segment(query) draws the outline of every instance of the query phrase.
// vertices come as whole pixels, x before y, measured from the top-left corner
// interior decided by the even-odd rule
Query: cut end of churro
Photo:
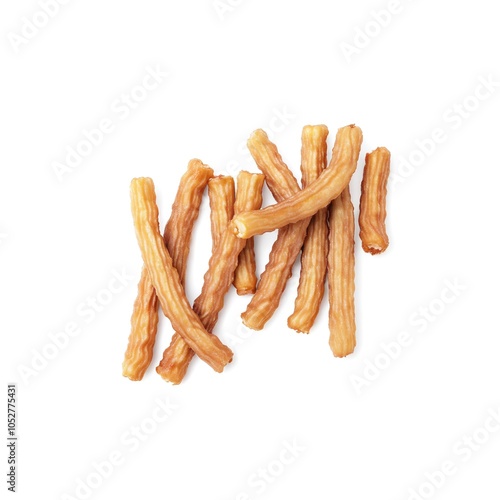
[[[296,320],[294,316],[289,318],[287,324],[289,328],[300,334],[309,334],[309,329],[307,328],[301,327],[296,324]]]
[[[268,136],[267,133],[262,129],[256,129],[251,133],[247,142],[248,143],[260,137],[261,138],[266,138],[267,140]]]
[[[376,149],[371,152],[366,154],[366,156],[370,155],[374,153],[379,152],[380,154],[389,155],[390,157],[390,151],[385,147],[377,147]]]
[[[256,315],[252,315],[247,312],[249,311],[245,311],[245,312],[241,314],[241,316],[243,323],[246,327],[256,331],[260,331],[264,328],[265,322],[265,320],[263,321],[256,317]]]
[[[132,373],[130,373],[124,368],[122,372],[122,375],[132,381],[141,381],[144,375],[138,376]]]
[[[161,378],[165,381],[174,385],[179,385],[182,381],[185,375],[186,370],[177,370],[174,368],[166,368],[160,365],[156,368],[156,372],[161,376]]]
[[[376,255],[382,253],[387,249],[388,245],[388,244],[383,246],[375,245],[367,245],[363,244],[362,246],[363,250],[367,253],[369,253],[372,255]]]
[[[236,216],[233,220],[231,224],[231,226],[235,235],[239,238],[245,238],[245,230],[246,230],[245,226],[242,222],[238,220],[238,216]]]
[[[335,358],[344,358],[353,353],[356,347],[356,343],[355,339],[352,339],[352,342],[339,342],[334,340],[329,343],[331,349]]]

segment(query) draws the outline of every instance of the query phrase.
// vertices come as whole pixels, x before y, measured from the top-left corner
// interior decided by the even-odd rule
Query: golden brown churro
[[[171,322],[174,330],[182,335],[188,345],[195,351],[198,356],[206,362],[216,371],[221,372],[226,364],[232,360],[232,352],[228,347],[224,346],[216,336],[209,333],[203,326],[199,318],[190,306],[185,294],[178,272],[173,265],[172,259],[166,248],[158,226],[158,211],[153,181],[149,178],[134,178],[131,184],[132,211],[137,238],[145,265],[157,294],[162,309]]]
[[[257,281],[256,270],[256,265],[254,247],[254,238],[246,239],[246,244],[240,253],[238,259],[238,264],[235,270],[233,283],[238,295],[243,295],[255,293]],[[246,200],[240,198],[235,205],[233,213],[238,214],[246,210],[245,208]]]
[[[359,222],[360,230],[360,238],[362,242],[362,247],[364,251],[372,254],[377,254],[385,251],[388,246],[389,240],[385,228],[387,184],[390,168],[390,152],[384,147],[380,147],[366,155],[365,164],[361,189]]]
[[[356,345],[354,293],[355,284],[354,279],[354,211],[350,196],[349,186],[332,203],[330,214],[330,233],[328,263],[329,304],[330,308],[329,312],[330,346],[335,357],[343,357],[352,353]]]
[[[140,279],[138,285],[137,295],[134,303],[131,321],[131,331],[128,340],[127,348],[122,366],[122,375],[133,381],[138,381],[142,379],[152,360],[157,331],[158,319],[158,302],[156,292],[150,280],[147,269],[143,267]]]
[[[328,251],[328,206],[317,212],[312,218],[308,228],[302,251],[300,278],[294,312],[288,319],[288,326],[298,332],[309,333],[317,316],[324,293]],[[301,167],[304,188],[318,178],[322,171],[326,168],[327,160],[326,142],[328,131],[326,125],[304,127],[302,134],[302,156]],[[312,137],[313,133],[319,135],[319,142],[315,144]],[[313,143],[308,146],[309,141]]]
[[[271,251],[268,263],[261,277],[255,294],[242,316],[243,322],[247,327],[257,330],[261,330],[277,309],[287,281],[291,277],[293,265],[303,244],[310,218],[307,218],[296,223],[281,228]],[[251,136],[248,142],[248,147],[258,166],[266,176],[266,181],[276,200],[280,202],[300,191],[297,181],[282,159],[276,147],[262,130],[257,130]],[[316,168],[317,164],[322,165],[326,157],[326,140],[329,130],[323,126],[305,128],[302,137],[302,157],[304,169],[308,171]],[[308,182],[304,177],[303,181]]]
[[[204,282],[201,294],[195,301],[194,308],[206,329],[212,331],[217,321],[218,315],[224,304],[224,297],[230,287],[238,261],[238,256],[246,242],[236,237],[230,225],[229,225],[222,235],[215,250],[210,259],[209,268],[204,277]],[[177,384],[181,382],[186,372],[193,353],[179,335],[174,335],[171,344],[165,351],[162,360],[156,370],[165,380]],[[264,176],[260,174],[251,174],[247,172],[239,172],[236,199],[236,205],[242,204],[244,210],[250,210],[258,208],[262,202],[262,191]]]
[[[212,241],[212,252],[214,251],[221,236],[234,216],[235,190],[235,185],[233,177],[229,176],[218,176],[211,179],[208,184],[208,191],[211,214],[210,212]]]
[[[298,193],[274,205],[261,210],[248,212],[237,215],[232,223],[239,238],[247,238],[270,231],[301,220],[310,217],[326,206],[341,193],[348,184],[356,167],[362,140],[362,133],[360,128],[354,125],[349,125],[338,130],[332,157],[329,165],[315,181]]]
[[[257,284],[256,267],[254,244],[254,237],[246,240],[246,244],[239,256],[238,263],[235,273],[233,283],[238,295],[255,294]]]
[[[164,241],[183,284],[185,275],[187,258],[189,253],[189,244],[194,223],[198,216],[203,192],[209,180],[213,175],[213,170],[199,160],[195,159],[190,161],[186,172],[181,179],[172,209],[172,213],[164,232]],[[132,327],[128,342],[128,346],[122,366],[122,374],[132,380],[141,380],[152,359],[158,321],[158,301],[156,292],[149,278],[147,268],[143,267],[131,320]]]
[[[208,192],[210,201],[211,213],[212,243],[212,253],[215,249],[220,235],[226,230],[227,226],[232,219],[235,213],[239,213],[242,210],[235,206],[235,192],[234,179],[230,176],[217,176],[210,181],[208,187]],[[254,240],[252,238],[247,240],[246,245],[240,253],[237,266],[234,275],[233,283],[239,295],[254,293],[257,281],[254,248]]]

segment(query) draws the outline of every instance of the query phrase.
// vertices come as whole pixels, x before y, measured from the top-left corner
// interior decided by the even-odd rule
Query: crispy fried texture
[[[246,326],[255,330],[261,330],[277,309],[286,284],[292,273],[292,268],[303,244],[310,218],[307,218],[296,223],[281,228],[271,251],[268,263],[260,279],[256,292],[242,316],[243,321]],[[248,147],[260,170],[265,174],[267,183],[275,199],[279,202],[284,200],[300,191],[297,181],[282,159],[275,144],[270,141],[264,131],[256,130],[249,139]],[[328,133],[327,127],[309,128],[303,135],[303,147],[302,151],[303,165],[307,171],[315,164],[323,162],[326,155],[326,137]],[[303,183],[308,181],[303,177]]]
[[[229,176],[218,176],[211,179],[208,184],[208,193],[211,212],[210,211],[212,242],[212,252],[214,251],[221,236],[234,216],[235,190],[235,185],[233,177]]]
[[[362,133],[360,128],[354,125],[349,125],[338,130],[331,160],[329,165],[316,180],[306,188],[288,198],[262,210],[248,212],[237,215],[233,220],[233,224],[238,237],[246,238],[282,227],[310,217],[326,206],[339,195],[348,184],[356,168],[362,140]]]
[[[257,284],[255,250],[254,238],[246,239],[246,244],[239,256],[237,268],[236,267],[233,283],[238,295],[246,295],[255,293]]]
[[[186,270],[186,264],[189,252],[189,244],[194,223],[198,216],[203,193],[208,181],[213,175],[213,170],[199,160],[195,159],[189,162],[187,170],[181,179],[172,209],[172,213],[164,232],[164,241],[183,284]],[[134,381],[142,379],[152,359],[158,323],[158,302],[156,292],[149,278],[147,269],[143,266],[131,320],[131,331],[128,342],[128,346],[122,366],[123,375]]]
[[[335,357],[345,357],[353,352],[356,344],[355,325],[354,284],[354,211],[350,196],[349,187],[346,187],[339,197],[333,201],[330,211],[330,232],[328,262],[329,308],[330,346]]]
[[[288,326],[298,332],[309,333],[317,316],[324,293],[328,250],[328,206],[317,212],[312,218],[307,230],[307,233],[302,250],[301,265],[301,271],[294,312],[288,319]],[[303,185],[305,187],[315,181],[326,167],[327,161],[327,147],[326,143],[328,132],[327,126],[322,125],[304,127],[302,134],[302,157],[301,166]]]
[[[134,178],[131,184],[131,191],[132,211],[137,238],[145,265],[157,294],[162,309],[171,322],[174,330],[180,334],[199,357],[209,364],[216,371],[221,372],[226,364],[232,360],[232,351],[221,343],[217,337],[209,333],[203,326],[199,318],[190,306],[184,291],[179,274],[175,268],[171,257],[166,247],[158,226],[158,211],[153,181],[149,178]]]
[[[366,155],[365,164],[361,189],[359,222],[360,230],[360,237],[364,251],[373,254],[377,254],[383,252],[387,249],[389,242],[385,227],[387,185],[390,169],[390,152],[384,147],[380,147]]]
[[[229,224],[221,237],[209,261],[209,268],[204,278],[204,282],[201,294],[195,301],[194,308],[206,329],[212,331],[218,319],[218,315],[224,304],[224,297],[231,285],[234,276],[234,272],[238,262],[238,256],[246,242],[236,237]],[[156,370],[165,380],[178,385],[184,377],[193,354],[192,350],[188,348],[180,335],[174,335],[171,344],[165,351],[162,360]],[[239,172],[236,199],[236,204],[242,204],[245,210],[257,209],[262,204],[262,191],[264,176],[260,174],[251,174],[247,172]]]
[[[219,176],[214,178],[209,182],[208,189],[211,211],[212,252],[215,250],[218,240],[235,214],[241,212],[241,209],[235,206],[235,190],[234,179],[230,176]],[[238,258],[238,263],[234,275],[233,283],[239,296],[255,292],[257,279],[256,274],[256,267],[253,237],[247,241]]]
[[[252,238],[246,240],[246,245],[240,253],[238,259],[238,263],[234,275],[233,283],[238,294],[241,295],[251,294],[255,293],[257,283],[256,268],[254,245],[254,239]],[[246,200],[240,198],[235,205],[233,213],[238,214],[246,210],[244,205],[245,205]]]
[[[147,269],[143,267],[140,279],[138,285],[137,295],[134,304],[131,320],[131,331],[128,340],[128,345],[122,365],[122,375],[133,381],[138,381],[142,379],[152,360],[158,322],[158,302],[156,292],[150,281]]]

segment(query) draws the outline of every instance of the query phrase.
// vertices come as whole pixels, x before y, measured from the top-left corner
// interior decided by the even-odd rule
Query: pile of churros
[[[156,371],[165,380],[177,385],[182,381],[195,354],[219,373],[232,361],[233,353],[213,332],[226,295],[232,284],[239,295],[252,294],[246,310],[241,316],[245,325],[253,330],[261,330],[277,309],[294,264],[301,250],[301,274],[293,313],[288,319],[288,326],[298,332],[309,333],[317,317],[327,281],[329,301],[329,343],[335,357],[344,357],[352,353],[356,345],[354,291],[354,210],[348,185],[357,166],[362,140],[362,130],[354,124],[338,129],[330,161],[327,160],[327,126],[308,126],[303,127],[301,157],[302,189],[264,130],[255,130],[248,140],[248,147],[261,173],[240,172],[236,182],[231,176],[215,176],[213,170],[199,160],[191,160],[181,180],[164,234],[160,233],[154,184],[151,178],[134,178],[131,184],[132,213],[137,238],[144,263],[132,314],[130,335],[123,365],[123,375],[131,380],[141,380],[152,360],[158,322],[158,305],[170,321],[175,332]],[[366,155],[361,191],[359,221],[362,249],[372,254],[384,252],[389,242],[385,227],[387,182],[390,168],[390,152],[383,146]],[[185,294],[184,283],[192,233],[207,186],[211,212],[212,252],[200,295],[191,306]],[[264,271],[257,280],[253,237],[277,229],[277,236]],[[277,203],[261,209],[264,181]]]

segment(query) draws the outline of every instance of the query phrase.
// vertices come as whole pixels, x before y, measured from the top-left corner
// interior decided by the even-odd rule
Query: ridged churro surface
[[[204,283],[200,296],[195,300],[194,309],[206,329],[212,331],[218,319],[218,315],[224,304],[224,298],[232,283],[240,252],[245,245],[245,241],[235,237],[232,227],[228,226],[221,236],[209,262],[209,268],[204,277]],[[184,377],[194,352],[188,347],[180,335],[174,334],[170,346],[165,350],[162,360],[156,370],[166,380],[178,385]],[[239,172],[236,197],[236,204],[241,203],[247,210],[258,208],[262,202],[262,191],[264,176],[260,174],[251,174],[247,172]]]
[[[349,186],[332,203],[330,210],[330,227],[328,267],[329,303],[329,322],[330,338],[329,343],[334,355],[338,357],[345,357],[353,352],[356,344],[356,335],[354,293],[355,289],[354,248],[354,211],[350,195]]]
[[[366,155],[365,164],[361,188],[359,223],[360,229],[360,237],[364,251],[373,254],[377,254],[383,252],[387,249],[389,242],[385,224],[386,214],[386,205],[387,185],[390,169],[390,151],[384,147],[380,147]]]
[[[356,168],[362,141],[362,133],[360,128],[354,125],[349,125],[338,130],[331,160],[328,166],[317,179],[301,191],[286,199],[264,209],[240,214],[233,219],[233,224],[238,237],[247,238],[283,227],[288,224],[294,223],[312,216],[338,196],[348,184]]]
[[[324,293],[328,250],[328,206],[317,212],[312,218],[308,227],[302,250],[300,279],[293,313],[288,319],[288,326],[298,332],[309,333],[317,316]],[[315,181],[326,167],[327,161],[327,144],[328,128],[323,125],[304,127],[302,134],[301,168],[304,187]]]
[[[131,184],[132,213],[138,242],[144,262],[164,313],[169,319],[175,331],[179,333],[200,358],[206,362],[216,371],[221,372],[226,364],[232,360],[232,351],[221,343],[217,337],[209,333],[203,326],[199,318],[191,307],[186,297],[179,275],[174,265],[158,227],[158,211],[153,181],[149,178],[134,178]]]
[[[187,259],[189,254],[191,236],[193,227],[198,215],[203,193],[209,180],[213,175],[213,170],[198,159],[194,159],[189,162],[186,173],[182,176],[173,206],[171,215],[164,231],[164,240],[174,265],[178,272],[182,283],[184,283]],[[132,380],[141,380],[152,360],[158,322],[158,302],[155,290],[149,278],[147,269],[143,267],[138,287],[138,291],[133,310],[131,321],[131,332],[129,336],[128,345],[122,367],[122,374]]]

